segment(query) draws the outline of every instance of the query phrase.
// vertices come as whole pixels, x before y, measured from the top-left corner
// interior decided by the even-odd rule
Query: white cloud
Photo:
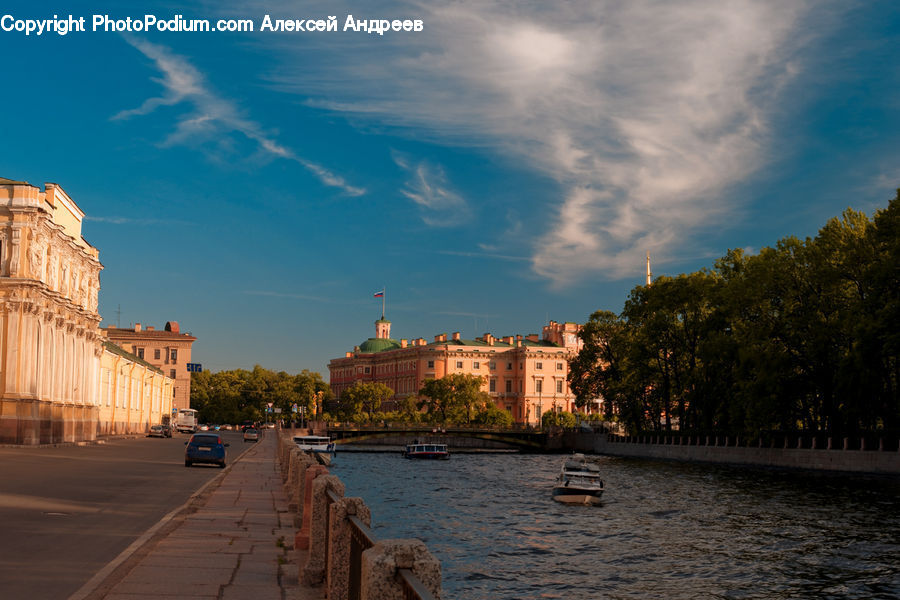
[[[400,193],[411,200],[422,209],[422,219],[428,225],[445,227],[459,225],[469,220],[471,213],[468,203],[462,196],[452,190],[443,168],[424,161],[414,164],[403,154],[396,151],[392,153],[395,163],[410,174],[411,178]]]
[[[348,184],[344,179],[318,164],[297,155],[290,149],[278,143],[257,123],[241,115],[234,103],[218,96],[207,86],[201,73],[184,58],[171,53],[167,48],[130,36],[127,41],[144,55],[153,61],[162,74],[162,78],[154,78],[163,88],[163,96],[147,99],[139,108],[122,111],[112,117],[113,120],[120,120],[149,114],[161,106],[174,106],[184,102],[192,106],[192,112],[181,115],[175,129],[164,142],[164,147],[179,144],[195,144],[201,141],[213,139],[221,133],[236,132],[256,142],[263,151],[274,156],[296,162],[312,173],[326,185],[342,189],[347,195],[356,196],[364,194],[366,190]]]
[[[396,34],[379,39],[370,52],[329,50],[327,73],[294,72],[286,72],[278,87],[315,98],[309,104],[408,129],[414,135],[442,143],[491,147],[560,182],[561,196],[547,200],[553,217],[543,231],[533,232],[533,270],[561,286],[588,275],[620,277],[641,271],[645,252],[672,257],[693,251],[690,237],[720,224],[738,209],[728,198],[728,189],[764,165],[771,142],[769,124],[784,83],[802,68],[791,59],[796,44],[809,35],[802,30],[807,3],[748,0],[658,2],[605,0],[559,3],[515,2],[511,0],[461,0],[451,3],[417,3],[406,9],[426,22],[420,35]],[[427,206],[432,199],[414,189],[411,198]]]

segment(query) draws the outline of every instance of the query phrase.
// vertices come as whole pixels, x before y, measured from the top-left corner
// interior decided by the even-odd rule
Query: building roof
[[[155,329],[151,330],[142,329],[136,332],[134,328],[121,328],[110,326],[101,329],[107,333],[110,339],[165,339],[185,341],[193,341],[198,339],[188,333],[178,333],[170,331],[160,330]]]
[[[364,353],[373,353],[396,349],[399,349],[401,346],[399,342],[395,340],[387,338],[369,338],[359,346],[359,352]]]
[[[111,342],[103,341],[103,347],[110,352],[123,357],[131,361],[139,364],[161,374],[166,375],[159,367],[155,366],[133,354],[125,350],[119,346]]]
[[[31,185],[25,181],[19,181],[6,178],[0,176],[0,185]]]

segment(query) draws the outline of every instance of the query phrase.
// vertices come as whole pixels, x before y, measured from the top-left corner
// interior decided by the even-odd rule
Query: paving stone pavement
[[[230,465],[223,477],[188,510],[149,542],[119,571],[117,583],[105,585],[88,598],[104,598],[108,600],[146,600],[150,598],[173,598],[193,600],[237,600],[250,599],[319,600],[325,597],[323,589],[301,585],[298,580],[298,564],[305,562],[305,553],[295,553],[292,547],[295,530],[275,458],[277,434],[270,430],[264,438]]]

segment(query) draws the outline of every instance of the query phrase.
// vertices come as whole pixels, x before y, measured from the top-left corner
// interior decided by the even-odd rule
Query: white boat
[[[406,446],[402,453],[405,458],[412,459],[435,459],[444,460],[449,459],[450,455],[446,444],[428,443],[413,443]]]
[[[307,436],[294,436],[293,441],[301,450],[316,453],[326,453],[330,454],[335,452],[335,443],[329,437],[321,436],[305,435]]]
[[[580,453],[567,458],[563,465],[562,469],[552,492],[553,499],[559,502],[570,504],[599,505],[604,486],[598,465],[589,461]]]

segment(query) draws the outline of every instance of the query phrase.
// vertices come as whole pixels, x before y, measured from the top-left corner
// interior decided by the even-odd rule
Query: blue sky
[[[460,331],[465,337],[537,333],[548,319],[583,322],[594,309],[620,310],[630,288],[643,282],[644,254],[652,252],[654,274],[677,274],[708,266],[731,247],[755,251],[787,235],[808,236],[848,206],[869,212],[885,205],[899,185],[900,9],[894,2],[560,2],[481,0],[446,2],[251,2],[148,3],[6,3],[0,12],[21,20],[85,16],[89,31],[36,36],[0,30],[3,71],[0,177],[60,183],[86,213],[83,236],[99,249],[103,265],[99,309],[105,323],[162,325],[172,319],[197,337],[193,359],[212,371],[263,366],[292,373],[307,368],[327,374],[326,363],[372,335],[382,305],[372,294],[385,286],[393,338],[413,338]],[[91,32],[94,13],[119,18],[253,19],[254,33]],[[421,19],[423,32],[366,33],[342,30],[348,14],[367,19]],[[259,32],[265,15],[276,18],[338,19],[337,32]]]

